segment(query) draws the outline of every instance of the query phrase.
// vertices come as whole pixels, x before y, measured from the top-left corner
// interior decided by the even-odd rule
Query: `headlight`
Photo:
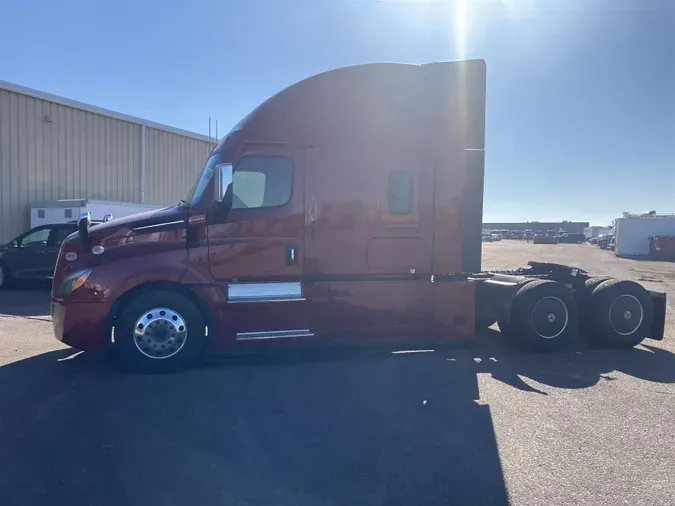
[[[89,276],[92,270],[82,270],[84,271],[79,271],[68,276],[61,282],[58,292],[59,295],[67,295],[80,287],[85,283]]]

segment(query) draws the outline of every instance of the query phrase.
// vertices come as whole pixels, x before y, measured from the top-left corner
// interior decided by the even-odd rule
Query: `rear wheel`
[[[498,320],[498,326],[501,334],[505,338],[510,340],[514,338],[513,329],[513,325],[509,322],[507,322],[505,318]]]
[[[600,344],[612,347],[632,347],[640,343],[647,335],[652,324],[654,315],[653,303],[646,289],[637,283],[625,280],[607,280],[596,287],[591,294],[589,304],[590,310],[588,323],[589,329],[588,338]]]
[[[511,318],[507,328],[507,336],[512,337],[521,345],[529,349],[545,352],[560,350],[568,342],[576,336],[578,324],[578,309],[576,301],[572,292],[560,283],[549,280],[537,280],[527,284],[520,289],[514,298],[511,311]]]
[[[590,331],[590,320],[592,316],[591,301],[591,295],[597,286],[606,281],[612,279],[611,277],[604,276],[602,277],[593,277],[586,280],[583,291],[578,292],[578,300],[580,311],[580,327],[582,334],[587,335]]]
[[[144,293],[133,299],[122,311],[115,326],[115,351],[122,366],[133,371],[155,373],[176,371],[190,367],[198,360],[205,343],[205,321],[197,307],[188,299],[180,294],[167,291],[156,291]]]
[[[585,292],[589,297],[595,288],[605,281],[612,279],[611,277],[604,276],[602,277],[592,277],[585,281]]]

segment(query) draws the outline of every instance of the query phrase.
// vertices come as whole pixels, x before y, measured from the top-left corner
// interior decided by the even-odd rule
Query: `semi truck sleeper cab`
[[[269,344],[320,343],[374,339],[472,340],[478,327],[498,322],[503,332],[519,343],[544,351],[560,349],[579,329],[608,346],[633,346],[647,337],[662,339],[665,316],[665,294],[647,290],[637,283],[592,277],[579,268],[536,263],[514,272],[482,273],[481,267],[486,71],[482,59],[421,65],[371,64],[336,69],[299,82],[268,99],[239,123],[215,147],[193,187],[176,206],[117,219],[89,228],[87,215],[80,218],[78,232],[65,239],[56,264],[52,292],[52,315],[56,338],[83,351],[111,349],[128,368],[144,371],[171,371],[191,366],[204,351],[244,349]]]

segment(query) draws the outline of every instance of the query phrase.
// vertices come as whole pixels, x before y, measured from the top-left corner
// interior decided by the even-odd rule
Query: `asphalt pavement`
[[[41,289],[0,293],[0,505],[261,505],[512,505],[675,505],[675,357],[672,343],[651,341],[633,350],[612,351],[592,349],[581,342],[565,353],[546,355],[521,353],[506,345],[497,331],[488,331],[472,346],[415,353],[396,353],[396,348],[311,352],[211,361],[189,372],[160,376],[122,374],[103,358],[67,349],[52,339],[47,292]]]

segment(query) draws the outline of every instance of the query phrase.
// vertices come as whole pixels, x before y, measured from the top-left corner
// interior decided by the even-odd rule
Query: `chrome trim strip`
[[[294,301],[304,300],[302,290],[302,286],[301,282],[266,282],[262,283],[232,283],[228,284],[228,303],[267,302]]]
[[[244,298],[231,300],[227,303],[232,304],[259,303],[264,303],[287,302],[294,302],[305,301],[305,298],[285,298],[287,297],[279,298],[272,298],[274,297],[266,298],[259,298]]]
[[[137,231],[167,226],[172,225],[180,224],[184,223],[184,220],[175,220],[177,221],[166,222],[149,225],[145,226],[137,227],[132,227],[132,231]]]
[[[293,330],[267,331],[237,333],[236,340],[242,341],[243,340],[262,340],[297,337],[310,337],[314,335],[309,329],[295,329]]]

